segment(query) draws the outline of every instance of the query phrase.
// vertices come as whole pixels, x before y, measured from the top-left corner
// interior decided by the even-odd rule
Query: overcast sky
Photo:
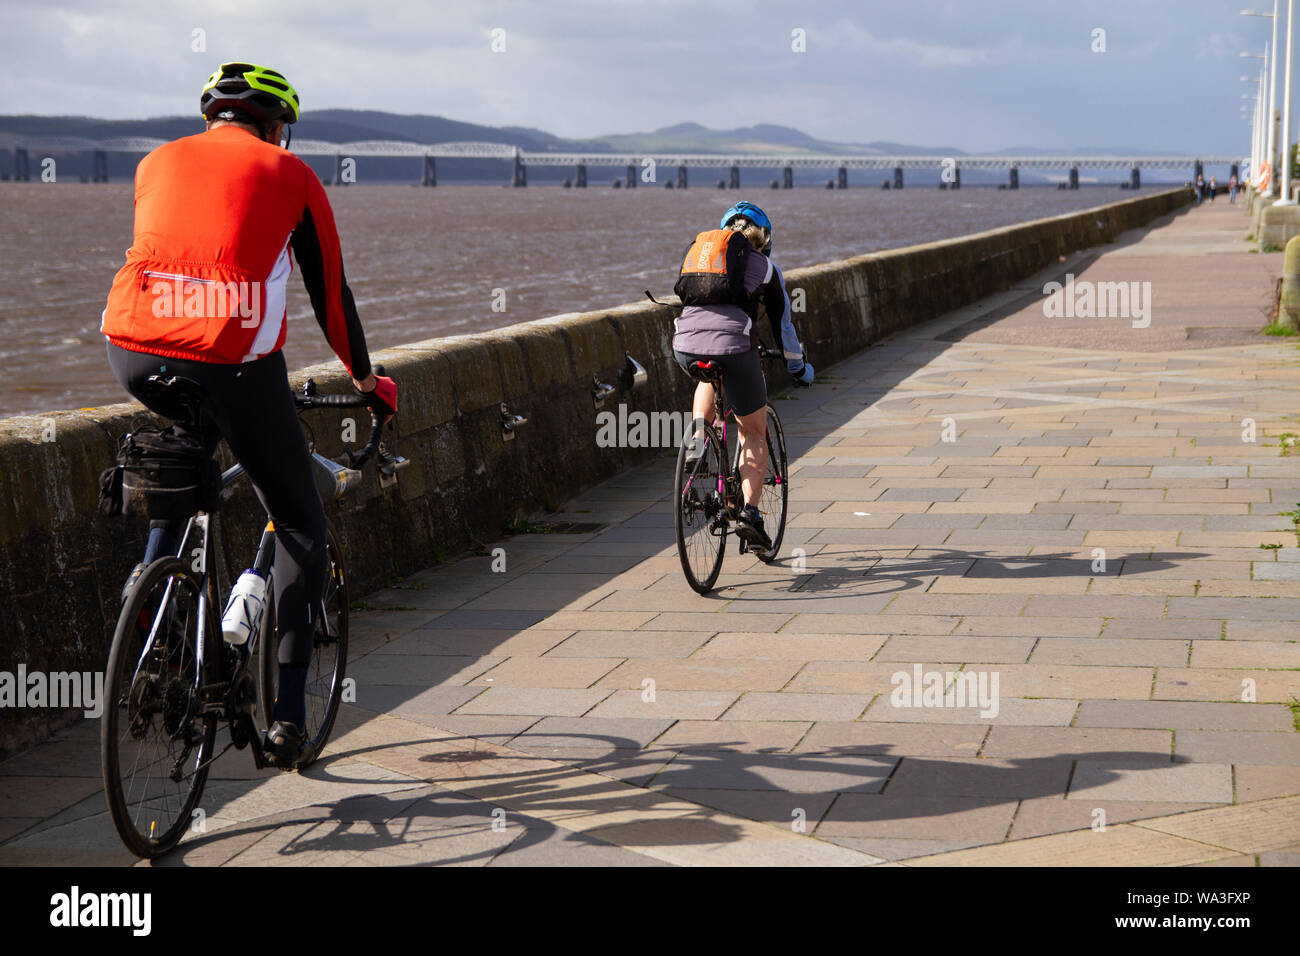
[[[276,67],[297,87],[304,110],[337,107],[435,114],[475,123],[532,126],[569,138],[642,131],[690,120],[719,129],[765,122],[793,126],[822,139],[847,142],[890,141],[979,152],[1007,147],[1125,147],[1174,153],[1245,153],[1250,128],[1239,109],[1261,62],[1239,58],[1241,50],[1263,51],[1271,21],[1237,13],[1253,4],[1271,11],[1273,0],[754,0],[568,0],[485,2],[214,0],[0,0],[0,113],[69,114],[121,118],[197,113],[198,92],[210,71],[223,60],[245,59]],[[494,29],[504,30],[505,52],[492,52]],[[1094,30],[1104,30],[1105,52],[1094,52]],[[794,52],[795,30],[803,30],[805,52]],[[201,30],[205,49],[195,52],[194,30]]]

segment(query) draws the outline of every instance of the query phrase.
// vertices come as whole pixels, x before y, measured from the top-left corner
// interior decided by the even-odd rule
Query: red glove
[[[376,386],[372,391],[365,393],[372,408],[379,412],[385,423],[395,414],[397,407],[397,386],[394,380],[382,375],[376,375]]]

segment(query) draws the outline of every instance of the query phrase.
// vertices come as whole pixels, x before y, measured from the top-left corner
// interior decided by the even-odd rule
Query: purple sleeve
[[[751,252],[748,259],[745,276],[745,288],[748,293],[752,293],[769,280],[773,273],[773,268],[769,259],[760,253],[756,252]]]

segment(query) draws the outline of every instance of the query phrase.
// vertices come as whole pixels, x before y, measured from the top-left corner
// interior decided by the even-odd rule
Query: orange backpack
[[[741,232],[729,230],[715,229],[699,233],[687,249],[674,290],[685,306],[698,306],[724,304],[738,305],[748,312],[752,306],[752,297],[746,293],[744,281],[751,245]]]

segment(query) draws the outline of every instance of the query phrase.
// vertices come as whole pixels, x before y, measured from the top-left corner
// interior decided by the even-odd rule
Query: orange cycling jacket
[[[165,144],[145,156],[136,169],[134,239],[110,291],[100,330],[113,344],[135,351],[218,364],[249,362],[279,350],[285,342],[287,281],[291,269],[290,246],[299,265],[318,323],[335,353],[355,378],[364,379],[371,371],[365,338],[344,273],[339,240],[329,201],[317,175],[297,156],[233,126],[223,126]]]

